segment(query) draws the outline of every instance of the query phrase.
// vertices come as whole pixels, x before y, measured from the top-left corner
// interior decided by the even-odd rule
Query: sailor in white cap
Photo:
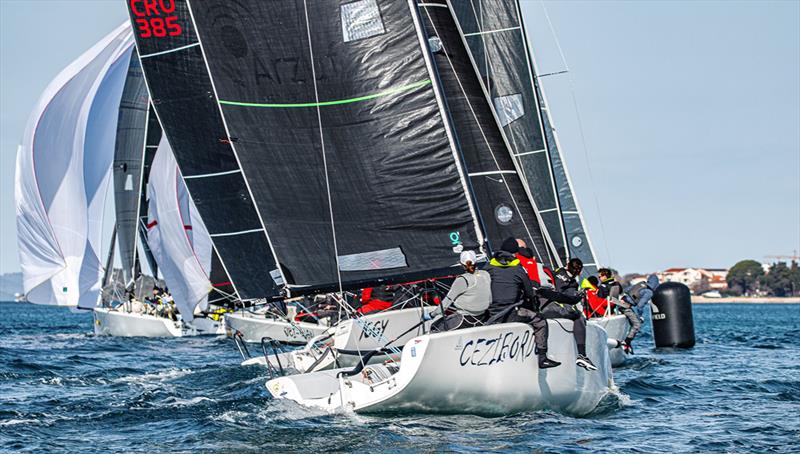
[[[477,256],[474,251],[468,250],[460,253],[460,263],[465,270],[464,274],[456,277],[447,295],[443,300],[440,308],[435,311],[441,310],[443,314],[448,308],[454,308],[458,316],[451,324],[449,317],[446,329],[456,329],[460,327],[466,327],[480,325],[485,318],[488,308],[492,301],[491,288],[491,278],[486,271],[477,269]],[[427,318],[435,313],[425,314]]]

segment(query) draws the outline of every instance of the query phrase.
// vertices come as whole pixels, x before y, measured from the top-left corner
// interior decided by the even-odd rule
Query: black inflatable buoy
[[[686,285],[674,282],[665,282],[657,287],[652,298],[651,310],[653,335],[656,347],[692,348],[695,344],[695,338],[690,290]]]

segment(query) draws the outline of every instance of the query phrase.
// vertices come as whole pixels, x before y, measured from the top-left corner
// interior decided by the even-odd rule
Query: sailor
[[[583,301],[583,293],[580,289],[576,279],[580,274],[583,268],[582,260],[573,257],[564,268],[559,268],[554,274],[556,287],[555,291],[543,287],[536,292],[544,301],[542,305],[542,316],[546,319],[566,318],[573,321],[573,328],[572,333],[577,345],[578,354],[576,360],[578,366],[590,371],[598,370],[597,368],[586,355],[586,320],[577,305]]]
[[[641,319],[643,315],[644,307],[649,303],[653,296],[653,293],[659,284],[658,278],[656,275],[652,274],[648,276],[646,281],[638,283],[627,289],[626,293],[629,295],[632,301],[629,301],[640,318]]]
[[[368,288],[362,290],[361,301],[362,305],[356,310],[361,314],[367,314],[371,312],[387,310],[392,307],[395,294],[393,286],[383,285],[378,287]]]
[[[477,256],[475,252],[470,250],[461,252],[460,262],[465,272],[454,279],[449,291],[438,308],[424,315],[424,320],[430,320],[437,310],[443,313],[449,308],[455,309],[456,314],[445,317],[441,322],[437,322],[438,330],[450,330],[481,325],[487,318],[487,311],[492,301],[491,278],[488,272],[477,268]]]
[[[581,288],[585,290],[586,302],[589,304],[584,309],[584,313],[587,319],[595,317],[603,317],[609,313],[609,300],[598,294],[601,286],[599,279],[595,276],[590,276],[581,282]]]
[[[639,317],[634,311],[630,302],[624,299],[624,293],[622,285],[616,281],[610,269],[606,268],[602,268],[597,271],[601,281],[598,296],[607,299],[610,303],[614,305],[619,312],[626,316],[630,326],[628,333],[625,339],[621,341],[621,345],[626,353],[633,354],[632,342],[641,328],[641,322]]]
[[[496,252],[490,262],[488,272],[491,278],[491,286],[492,302],[489,308],[489,323],[516,322],[528,323],[533,329],[539,368],[543,369],[557,366],[561,363],[550,359],[546,356],[548,331],[547,322],[540,315],[531,281],[515,255],[520,251],[517,241],[513,238],[508,238],[502,244],[501,249]]]

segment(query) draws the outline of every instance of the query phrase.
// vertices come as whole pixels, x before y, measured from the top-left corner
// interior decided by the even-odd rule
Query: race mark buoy
[[[674,282],[665,282],[657,287],[651,302],[652,328],[656,347],[690,348],[695,345],[695,338],[690,290],[686,285]]]

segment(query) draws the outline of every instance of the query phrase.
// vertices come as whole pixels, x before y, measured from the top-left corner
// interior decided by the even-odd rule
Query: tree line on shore
[[[774,264],[766,271],[760,262],[753,260],[742,260],[729,269],[726,278],[728,289],[721,292],[726,295],[737,296],[758,296],[767,295],[781,297],[795,296],[800,295],[800,269],[797,261],[792,261],[790,265],[784,262],[778,262]]]

